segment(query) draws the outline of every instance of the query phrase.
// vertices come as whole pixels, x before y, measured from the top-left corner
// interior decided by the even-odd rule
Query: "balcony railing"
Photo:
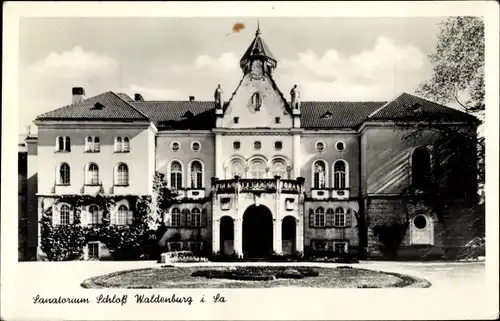
[[[266,178],[260,179],[243,179],[236,177],[235,179],[223,180],[217,180],[215,177],[212,182],[213,190],[217,194],[241,192],[259,192],[274,193],[278,191],[282,193],[298,194],[303,190],[304,178],[299,178],[295,180],[291,179],[286,179],[282,180],[278,177],[271,179]]]

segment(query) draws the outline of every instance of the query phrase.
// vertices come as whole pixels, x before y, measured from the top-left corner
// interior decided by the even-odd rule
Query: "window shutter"
[[[201,218],[201,225],[202,227],[206,227],[208,226],[207,221],[208,217],[207,213],[207,209],[203,209],[202,211]]]
[[[351,227],[352,223],[352,210],[350,209],[348,209],[345,215],[345,226],[347,227]]]
[[[311,209],[309,209],[309,227],[314,227],[314,211]]]
[[[58,207],[53,205],[52,208],[52,224],[54,225],[58,225],[60,223],[59,214],[59,209]]]
[[[103,222],[103,212],[100,208],[98,211],[98,224],[102,224]]]

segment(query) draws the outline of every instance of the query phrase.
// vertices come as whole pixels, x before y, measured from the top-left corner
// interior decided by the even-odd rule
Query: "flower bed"
[[[160,263],[179,263],[200,262],[207,262],[208,260],[207,258],[203,257],[196,256],[193,252],[189,251],[176,251],[174,252],[166,252],[162,254],[161,255],[159,264]]]
[[[268,267],[258,266],[242,266],[238,267],[232,267],[221,269],[214,269],[198,270],[192,273],[191,276],[196,277],[217,278],[222,279],[243,280],[266,281],[281,279],[301,279],[305,277],[314,277],[319,276],[319,272],[315,269],[310,267],[282,267],[278,266],[274,267],[266,266]]]

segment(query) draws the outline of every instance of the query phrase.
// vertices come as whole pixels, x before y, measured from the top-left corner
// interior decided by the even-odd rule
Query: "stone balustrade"
[[[238,192],[242,193],[247,192],[260,192],[273,193],[277,192],[294,194],[298,194],[303,191],[304,179],[300,177],[296,179],[281,179],[278,175],[274,179],[264,178],[243,178],[235,177],[234,179],[224,180],[219,180],[215,178],[212,179],[212,191],[218,194],[227,193],[233,193]]]

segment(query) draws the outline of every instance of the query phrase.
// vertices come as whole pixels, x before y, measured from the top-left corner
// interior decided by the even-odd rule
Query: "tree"
[[[447,104],[456,104],[464,112],[474,116],[479,120],[476,124],[480,128],[483,122],[485,106],[484,63],[485,50],[484,39],[484,23],[482,18],[465,16],[461,17],[451,17],[443,21],[440,25],[440,32],[435,50],[429,57],[433,70],[432,77],[418,86],[416,93],[440,103]],[[444,147],[440,149],[441,153],[447,149],[459,147],[466,149],[475,148],[478,154],[469,161],[470,168],[478,173],[479,192],[482,196],[482,190],[484,183],[485,142],[482,135],[477,136],[477,132],[472,132],[447,126],[434,126],[433,130],[437,132]],[[450,144],[447,138],[453,138],[453,143]],[[435,125],[439,125],[437,120]]]

